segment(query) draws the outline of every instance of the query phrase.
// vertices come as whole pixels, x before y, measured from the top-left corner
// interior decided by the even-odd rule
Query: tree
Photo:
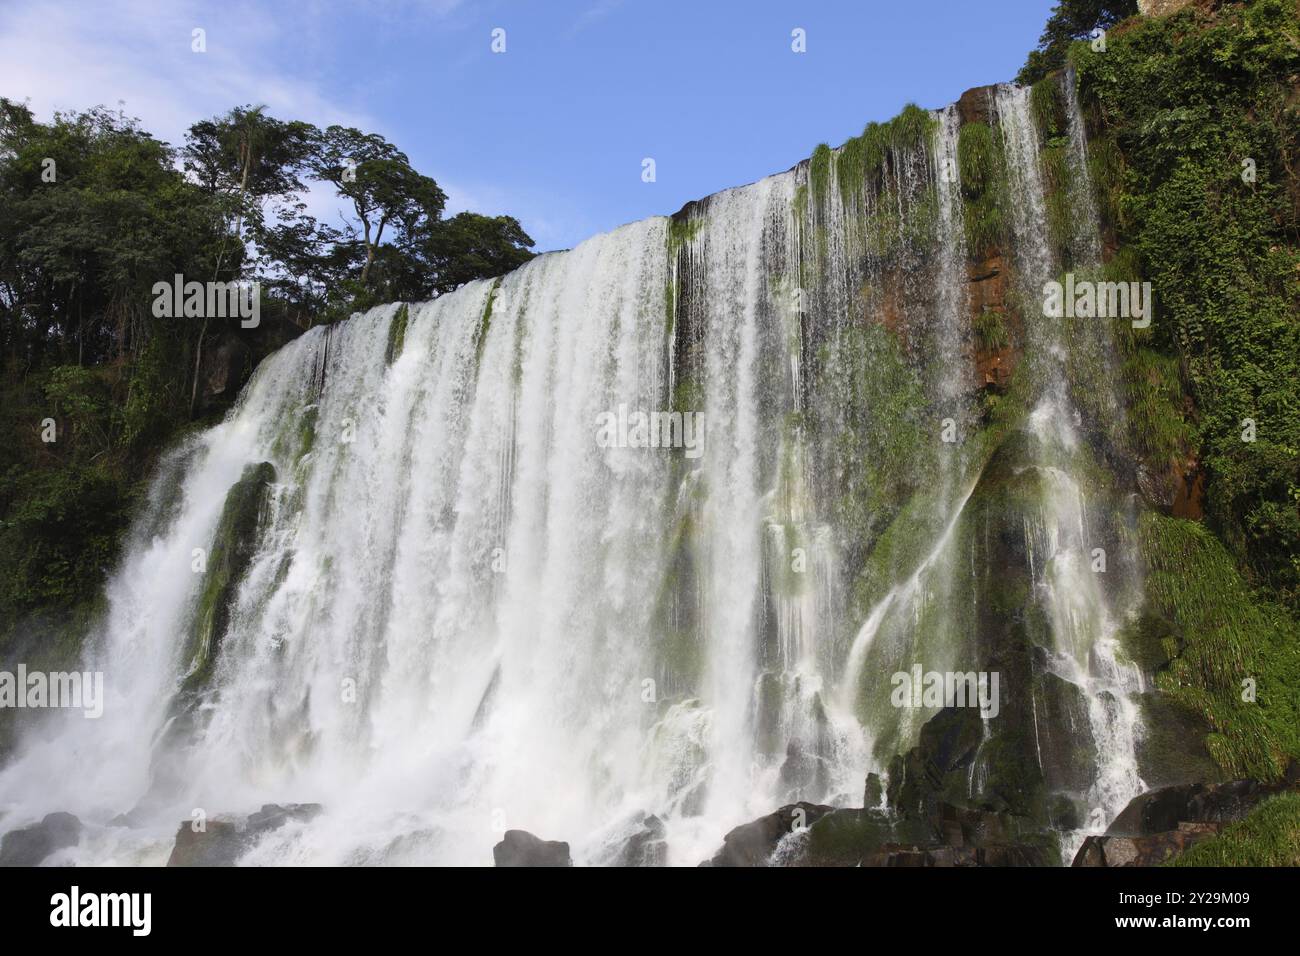
[[[222,198],[234,223],[221,245],[211,279],[218,281],[231,240],[242,246],[246,239],[255,239],[264,227],[263,204],[268,197],[278,196],[290,199],[304,188],[297,175],[306,168],[317,134],[311,124],[279,121],[267,115],[263,106],[236,107],[223,117],[194,124],[186,134],[185,168],[207,192]],[[191,416],[196,405],[204,342],[211,318],[205,313],[197,335],[190,401]],[[245,219],[253,223],[252,235],[245,237]]]
[[[510,216],[489,217],[470,212],[463,212],[451,218],[431,223],[419,244],[423,260],[428,263],[431,279],[428,294],[446,293],[473,279],[500,276],[527,262],[534,254],[530,250],[534,243],[515,218]]]
[[[350,199],[362,228],[365,256],[360,279],[362,286],[366,286],[386,229],[391,226],[399,243],[417,233],[422,226],[439,218],[445,206],[446,195],[432,178],[419,173],[411,167],[408,157],[378,134],[365,134],[356,129],[333,125],[324,130],[313,164],[313,177],[332,183],[340,194]]]
[[[1065,65],[1067,52],[1074,41],[1088,37],[1097,28],[1108,29],[1123,20],[1138,13],[1137,0],[1062,0],[1053,9],[1038,43],[1038,48],[1031,52],[1017,77],[1017,82],[1026,85],[1034,83]]]

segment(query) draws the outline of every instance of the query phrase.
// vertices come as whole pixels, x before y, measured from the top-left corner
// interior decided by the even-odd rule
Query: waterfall
[[[1107,336],[1095,319],[1089,328],[1074,331],[1032,309],[1046,282],[1072,264],[1055,262],[1046,233],[1045,194],[1028,89],[1004,85],[997,90],[996,103],[1005,142],[1011,190],[1018,198],[1013,214],[1014,241],[1025,305],[1036,392],[1029,423],[1041,490],[1040,513],[1024,529],[1035,585],[1049,614],[1054,645],[1047,664],[1049,671],[1083,691],[1097,766],[1086,794],[1089,831],[1100,832],[1144,787],[1137,770],[1136,744],[1140,731],[1136,694],[1143,690],[1140,670],[1121,655],[1117,633],[1123,612],[1103,584],[1096,564],[1101,558],[1128,568],[1135,564],[1131,554],[1099,555],[1094,549],[1099,516],[1089,498],[1086,470],[1081,456],[1080,413],[1073,400],[1066,359],[1084,349],[1093,354],[1106,348]],[[1089,192],[1082,128],[1070,73],[1066,74],[1075,178]],[[1073,211],[1096,235],[1096,205],[1085,201]],[[1076,387],[1113,391],[1113,375],[1102,375],[1098,381],[1074,381]],[[1081,834],[1066,841],[1067,854],[1083,840]],[[1091,256],[1097,246],[1090,242],[1083,255]],[[1108,407],[1117,411],[1119,403],[1113,397]]]
[[[859,806],[864,776],[913,744],[935,708],[890,708],[890,674],[912,668],[971,671],[982,665],[974,612],[978,530],[967,516],[987,463],[974,370],[957,108],[925,114],[924,135],[874,140],[869,161],[845,147],[786,172],[538,258],[499,280],[476,281],[426,304],[384,306],[305,334],[264,361],[223,423],[188,438],[163,458],[86,652],[110,694],[101,721],[57,714],[33,728],[0,779],[5,828],[60,808],[88,822],[75,862],[165,862],[180,820],[250,812],[265,802],[319,802],[324,812],[267,834],[244,854],[245,863],[485,863],[506,828],[571,842],[576,863],[611,863],[648,814],[660,818],[668,863],[693,865],[712,854],[730,828],[798,799]],[[1022,430],[1032,438],[1041,496],[1024,532],[1037,599],[1052,622],[1047,669],[1082,692],[1098,757],[1086,798],[1108,821],[1137,790],[1135,674],[1116,647],[1125,606],[1089,569],[1095,518],[1065,357],[1081,345],[1026,307],[1024,348],[1035,404]],[[1039,144],[1024,89],[1003,86],[995,95],[1012,201],[1008,241],[1018,294],[1031,304],[1059,266],[1048,240]],[[1086,141],[1076,104],[1070,125],[1073,166],[1086,176]],[[1080,209],[1086,255],[1100,260],[1096,207]],[[978,797],[988,768],[971,765],[969,791]]]

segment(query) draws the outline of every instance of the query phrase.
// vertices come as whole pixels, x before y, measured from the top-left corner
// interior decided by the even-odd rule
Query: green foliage
[[[1219,834],[1194,846],[1165,865],[1176,867],[1211,867],[1234,866],[1263,867],[1300,867],[1300,793],[1285,793],[1263,801],[1244,819],[1230,824]]]
[[[180,151],[158,141],[123,113],[97,108],[37,121],[28,107],[0,97],[0,430],[0,650],[38,634],[71,634],[60,622],[83,621],[129,521],[137,481],[164,446],[194,419],[221,413],[222,404],[195,402],[204,371],[205,347],[237,337],[257,361],[305,327],[386,301],[426,299],[478,277],[499,275],[530,259],[532,243],[515,218],[466,213],[442,220],[445,197],[435,181],[413,169],[404,154],[376,135],[271,118],[262,107],[242,106],[192,125]],[[185,281],[253,280],[262,283],[261,328],[244,331],[236,318],[186,319],[154,315],[155,283],[172,283],[177,274]],[[308,216],[299,196],[308,177],[329,182],[353,204],[357,220],[337,230]],[[41,440],[44,420],[57,421],[57,441]],[[400,352],[403,325],[394,323],[393,356]],[[345,159],[357,160],[353,177]]]
[[[675,256],[678,251],[694,239],[704,224],[704,219],[690,215],[679,218],[675,217],[671,218],[668,225],[667,238],[667,245],[670,256]]]
[[[1207,475],[1207,517],[1252,580],[1295,608],[1300,606],[1300,513],[1287,491],[1300,480],[1300,294],[1296,215],[1300,200],[1296,163],[1300,128],[1291,83],[1300,63],[1300,21],[1293,3],[1259,0],[1251,4],[1222,6],[1214,15],[1190,9],[1166,18],[1142,20],[1111,39],[1104,55],[1082,46],[1075,53],[1082,91],[1106,127],[1106,138],[1093,154],[1125,253],[1153,286],[1156,300],[1155,322],[1135,359],[1129,359],[1131,397],[1168,408],[1174,365],[1185,375],[1195,402],[1196,438]],[[1163,410],[1144,446],[1163,457],[1187,431]],[[1251,420],[1258,440],[1242,440]],[[1247,159],[1255,180],[1242,175]]]
[[[1065,133],[1067,125],[1064,102],[1059,85],[1055,77],[1047,77],[1033,84],[1030,90],[1029,102],[1031,115],[1035,123],[1041,141],[1046,142]]]
[[[837,339],[824,347],[818,363],[823,379],[818,391],[826,398],[813,410],[811,444],[821,460],[817,471],[828,484],[827,497],[834,502],[832,526],[838,531],[847,567],[856,568],[921,481],[926,466],[925,457],[932,444],[925,441],[925,401],[922,383],[906,362],[895,336],[880,324],[870,323],[846,328]]]
[[[830,147],[824,143],[819,145],[814,149],[809,166],[809,179],[814,199],[819,205],[824,202],[827,188],[829,183],[832,154]]]
[[[0,523],[0,620],[10,621],[41,608],[69,608],[96,594],[106,571],[116,558],[117,544],[129,498],[124,481],[104,465],[76,464],[61,468],[26,471],[16,467],[0,477],[0,500],[9,504]]]
[[[986,307],[974,319],[973,330],[980,348],[990,351],[1005,349],[1010,343],[1010,336],[1005,323],[1001,314]]]
[[[1048,237],[1058,261],[1066,258],[1074,230],[1074,220],[1078,213],[1074,192],[1075,186],[1069,155],[1069,147],[1062,136],[1045,143],[1040,152],[1044,176],[1045,201]]]
[[[1150,609],[1166,618],[1169,634],[1164,654],[1171,662],[1157,676],[1157,685],[1173,702],[1201,716],[1213,730],[1205,745],[1227,777],[1279,778],[1289,759],[1300,758],[1300,704],[1294,689],[1300,685],[1300,628],[1284,609],[1252,595],[1220,541],[1201,524],[1148,513],[1141,517],[1138,537],[1147,567],[1146,586]],[[1249,687],[1244,681],[1254,681],[1255,701],[1247,700]]]
[[[409,318],[409,306],[405,302],[397,309],[389,326],[388,338],[386,350],[386,364],[391,365],[400,356],[404,342]]]
[[[231,618],[236,594],[255,552],[257,530],[269,487],[276,477],[274,468],[268,461],[246,467],[240,479],[228,492],[210,551],[186,652],[188,666],[182,690],[190,694],[201,689],[210,677]]]
[[[1074,41],[1087,36],[1097,27],[1108,29],[1126,18],[1137,14],[1137,0],[1062,0],[1054,7],[1039,41],[1038,48],[1030,53],[1024,66],[1016,78],[1023,85],[1032,84],[1065,65],[1067,54]]]
[[[428,222],[415,241],[419,267],[434,279],[423,287],[417,279],[407,291],[417,298],[424,298],[433,293],[443,294],[475,279],[499,277],[522,265],[534,256],[530,249],[534,243],[515,218],[510,216],[489,217],[470,212],[462,212],[451,218]]]
[[[1001,140],[987,124],[973,121],[962,126],[958,135],[957,154],[964,203],[963,214],[968,251],[974,256],[985,256],[1000,243],[1005,231],[1006,176],[1005,161]]]

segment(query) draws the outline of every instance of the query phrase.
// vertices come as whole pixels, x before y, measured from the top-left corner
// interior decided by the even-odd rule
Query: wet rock
[[[657,816],[649,815],[644,818],[641,829],[629,837],[618,859],[618,865],[629,867],[658,867],[667,865],[667,843],[665,839],[665,828],[663,823]]]
[[[202,359],[199,381],[198,406],[205,411],[214,407],[230,403],[251,372],[254,360],[252,349],[234,332],[223,332],[215,341],[206,347]]]
[[[268,831],[278,828],[291,821],[311,821],[324,810],[320,803],[279,805],[273,804],[263,805],[261,809],[247,818],[244,831],[249,835],[258,836]]]
[[[237,824],[229,821],[213,820],[206,822],[201,830],[196,830],[191,822],[182,823],[177,833],[175,843],[166,865],[170,867],[217,866],[233,866],[247,848]]]
[[[864,808],[878,807],[883,802],[884,794],[883,784],[879,775],[875,773],[869,773],[865,779],[863,803]]]
[[[207,820],[202,830],[196,831],[191,821],[181,822],[167,866],[232,866],[267,833],[280,827],[291,821],[308,821],[323,812],[320,804],[292,804],[286,805],[266,804],[258,811],[240,820]]]
[[[504,839],[493,848],[494,864],[498,867],[561,867],[572,866],[569,843],[559,841],[545,841],[528,832],[520,830],[509,830],[504,835]]]
[[[1190,784],[1167,787],[1147,792],[1135,797],[1115,819],[1107,830],[1106,836],[1147,836],[1177,829],[1181,823],[1227,823],[1242,819],[1265,798],[1277,792],[1279,788],[1266,786],[1254,780],[1239,780],[1217,785]]]
[[[1198,843],[1218,833],[1223,827],[1219,823],[1182,823],[1176,829],[1150,835],[1133,837],[1104,835],[1087,837],[1071,864],[1075,867],[1141,867],[1158,866],[1176,857]]]
[[[785,758],[779,772],[779,777],[786,799],[799,800],[807,797],[824,795],[829,784],[830,776],[829,768],[824,758],[805,747],[795,740],[788,742]]]
[[[705,865],[719,867],[768,867],[770,858],[783,838],[801,827],[811,827],[824,816],[835,811],[833,807],[802,802],[785,806],[770,814],[733,829],[725,836],[723,845]]]
[[[973,122],[990,123],[995,119],[994,100],[996,87],[987,85],[966,90],[957,101],[957,109],[962,125]]]
[[[1135,797],[1115,819],[1105,834],[1087,837],[1071,865],[1078,867],[1120,866],[1159,866],[1220,831],[1228,824],[1243,819],[1262,801],[1280,792],[1297,787],[1299,772],[1293,764],[1283,781],[1268,785],[1248,778],[1215,785],[1185,784],[1152,790]]]
[[[5,834],[0,844],[0,866],[37,866],[55,851],[76,845],[79,841],[83,825],[76,816],[61,811],[46,815],[40,822]]]
[[[918,847],[886,844],[862,858],[860,865],[866,867],[1027,867],[1053,865],[1051,856],[1042,846],[1028,845],[1002,845],[983,847]]]

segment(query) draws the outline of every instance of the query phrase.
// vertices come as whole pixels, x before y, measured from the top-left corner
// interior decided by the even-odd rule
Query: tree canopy
[[[1138,13],[1137,0],[1062,0],[1054,8],[1040,37],[1037,48],[1029,53],[1026,63],[1017,76],[1017,82],[1028,85],[1036,82],[1055,70],[1062,68],[1066,62],[1066,54],[1073,41],[1089,37],[1095,29],[1108,29],[1125,19]]]

